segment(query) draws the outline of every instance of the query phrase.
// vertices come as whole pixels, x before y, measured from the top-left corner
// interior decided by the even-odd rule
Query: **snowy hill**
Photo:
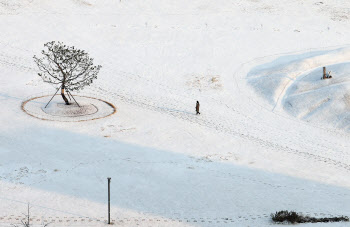
[[[348,121],[347,116],[349,111],[348,98],[348,73],[349,71],[348,60],[350,56],[348,48],[332,48],[335,50],[311,51],[308,53],[289,55],[277,58],[274,61],[254,67],[247,75],[247,81],[256,91],[262,97],[268,102],[267,106],[270,106],[272,111],[286,111],[298,118],[314,124],[315,125],[326,126],[331,129],[343,129],[348,132]],[[324,67],[333,73],[333,79],[322,80],[323,72]]]
[[[0,226],[9,226],[19,221],[30,202],[33,222],[54,221],[50,226],[105,226],[107,215],[107,177],[111,177],[111,216],[114,223],[124,226],[271,226],[270,214],[280,210],[293,210],[314,216],[350,215],[350,181],[348,177],[350,169],[348,110],[348,79],[350,50],[347,43],[350,36],[348,10],[350,2],[342,0],[325,1],[273,0],[210,1],[206,0],[186,1],[62,0],[58,1],[42,0],[0,0]],[[57,116],[44,120],[52,112],[43,110],[42,106],[51,97],[41,97],[54,93],[56,88],[42,82],[33,59],[33,55],[39,55],[44,43],[54,39],[87,51],[102,68],[95,82],[78,95],[103,100],[116,106],[116,114],[94,120],[69,122]],[[44,99],[35,101],[38,118],[26,114],[22,109],[24,101],[39,97]],[[333,72],[333,79],[321,80],[323,65]],[[201,102],[200,115],[195,115],[195,102]],[[346,226],[348,223],[332,223],[321,226]],[[56,97],[53,104],[60,105],[61,99]]]

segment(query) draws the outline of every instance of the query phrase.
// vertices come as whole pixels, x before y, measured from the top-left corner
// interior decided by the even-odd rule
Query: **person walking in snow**
[[[196,103],[196,115],[200,114],[199,109],[200,105],[198,100]]]

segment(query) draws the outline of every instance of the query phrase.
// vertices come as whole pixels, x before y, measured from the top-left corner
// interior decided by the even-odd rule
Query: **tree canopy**
[[[73,46],[67,46],[60,42],[51,41],[43,45],[46,49],[41,51],[42,55],[41,58],[34,56],[34,60],[41,72],[37,74],[42,78],[44,82],[60,85],[62,97],[67,104],[70,104],[64,95],[64,89],[67,89],[71,91],[80,90],[89,85],[97,78],[97,75],[102,66],[100,65],[95,66],[93,63],[93,59],[83,50],[77,49]]]

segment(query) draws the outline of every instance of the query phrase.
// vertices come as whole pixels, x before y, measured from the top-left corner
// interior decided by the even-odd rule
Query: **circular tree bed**
[[[67,105],[61,100],[59,95],[52,100],[49,105],[46,106],[50,98],[49,94],[44,96],[36,97],[27,100],[22,103],[22,110],[26,113],[33,117],[44,120],[56,121],[69,122],[76,122],[83,121],[94,120],[107,117],[116,113],[116,109],[114,105],[108,102],[101,99],[85,96],[75,96],[77,100],[79,105],[75,103],[71,103],[70,105]]]
[[[98,112],[98,108],[95,105],[90,103],[86,104],[80,104],[79,106],[75,103],[73,103],[69,105],[67,105],[63,103],[50,103],[46,108],[44,107],[41,108],[44,113],[55,116],[68,117],[76,117],[94,114]]]

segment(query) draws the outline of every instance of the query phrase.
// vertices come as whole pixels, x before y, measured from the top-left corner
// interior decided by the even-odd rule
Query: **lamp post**
[[[110,186],[111,178],[110,177],[106,178],[108,179],[108,224],[112,224],[110,222]]]

